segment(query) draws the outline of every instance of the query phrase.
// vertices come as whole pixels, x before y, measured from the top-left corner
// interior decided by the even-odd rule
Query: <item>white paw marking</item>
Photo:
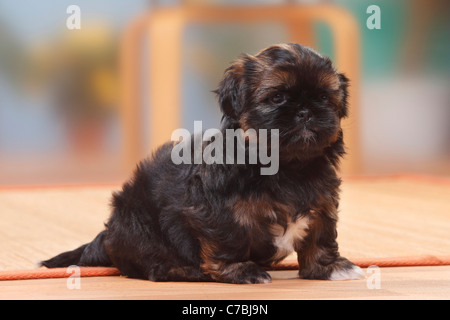
[[[363,270],[359,267],[355,266],[349,269],[342,269],[334,270],[330,276],[329,280],[346,280],[361,279],[365,278],[365,274]]]

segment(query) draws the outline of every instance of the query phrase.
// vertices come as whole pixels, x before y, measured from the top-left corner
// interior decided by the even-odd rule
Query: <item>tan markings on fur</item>
[[[338,139],[340,135],[342,130],[340,128],[330,139],[330,144],[331,144],[335,143]]]
[[[246,131],[250,128],[252,128],[248,125],[247,120],[247,114],[245,113],[243,113],[240,117],[238,121],[239,121],[240,128],[241,128],[245,131]]]
[[[340,81],[337,75],[333,73],[329,73],[327,74],[323,74],[320,79],[322,87],[326,87],[332,90],[339,90],[340,82]]]
[[[213,257],[216,251],[217,251],[217,247],[214,243],[203,238],[202,238],[198,240],[200,240],[201,251],[200,249],[200,254],[203,260],[206,264],[211,264],[211,262],[212,262],[210,257]]]
[[[224,78],[230,75],[232,76],[236,74],[242,74],[245,69],[244,66],[243,60],[241,59],[237,59],[230,67],[226,69],[226,71],[224,75]]]
[[[220,274],[224,267],[224,263],[220,261],[214,259],[215,252],[218,250],[215,244],[201,237],[200,242],[201,248],[200,253],[201,259],[202,257],[203,262],[200,266],[204,273],[208,274],[215,280],[219,280],[218,274]]]
[[[262,196],[258,198],[252,197],[245,199],[239,199],[234,202],[233,207],[233,219],[242,226],[249,227],[255,227],[258,223],[265,222],[274,223],[277,221],[286,221],[291,216],[295,215],[295,208],[289,205],[275,201],[266,196]]]
[[[276,221],[276,213],[273,207],[269,202],[264,199],[245,199],[247,200],[240,199],[235,202],[233,206],[233,216],[234,220],[242,226],[249,227],[253,227],[258,222],[257,217],[265,218],[271,220]]]
[[[295,75],[291,72],[283,70],[271,69],[270,70],[269,76],[262,78],[258,86],[260,88],[258,89],[263,89],[274,88],[286,85],[286,84],[293,83],[295,79]]]
[[[240,135],[240,139],[241,139],[246,142],[250,140],[250,141],[257,142],[258,140],[258,136],[256,130],[252,128],[249,128],[243,129],[243,127],[241,132],[239,129],[238,134]]]
[[[219,281],[225,276],[232,276],[239,271],[239,264],[232,264],[212,258],[214,249],[209,242],[203,241],[201,239],[201,244],[202,248],[201,251],[201,255],[203,262],[200,267],[205,273],[210,275],[213,280]]]
[[[339,95],[338,97],[339,101],[343,101],[344,99],[344,90],[342,89],[338,91],[340,92],[338,93]],[[340,80],[339,82],[339,88],[341,85]]]
[[[259,59],[261,54],[269,49],[274,48],[279,48],[288,51],[293,54],[299,59],[301,59],[301,58],[298,52],[290,45],[285,43],[281,43],[281,44],[274,45],[267,48],[263,49],[257,53],[254,57],[258,59]]]
[[[291,45],[287,44],[281,44],[277,45],[278,47],[288,51],[293,54],[300,60],[301,58],[298,53]]]
[[[215,281],[220,281],[224,278],[229,278],[227,279],[233,278],[237,276],[244,263],[226,263],[223,261],[219,261],[208,259],[201,265],[201,268],[205,273],[210,275],[212,279],[217,280]]]
[[[323,58],[323,55],[316,51],[310,47],[307,46],[303,46],[303,48],[309,51],[311,51],[309,52],[313,55],[316,55],[322,58]]]
[[[200,266],[203,271],[208,274],[213,275],[213,274],[218,272],[222,269],[223,265],[223,263],[219,262],[214,262],[211,260],[207,260]]]

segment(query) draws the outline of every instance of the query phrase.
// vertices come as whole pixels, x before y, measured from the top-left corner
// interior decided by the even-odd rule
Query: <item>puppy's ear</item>
[[[342,118],[347,117],[348,113],[348,89],[350,80],[342,73],[339,73],[338,75],[340,83],[339,86],[341,100],[339,112],[339,116]]]
[[[227,115],[236,120],[239,118],[243,108],[245,100],[245,89],[244,91],[245,84],[244,77],[246,60],[247,61],[251,56],[244,55],[225,70],[224,76],[219,85],[218,89],[214,91],[218,96],[219,104],[222,112]]]

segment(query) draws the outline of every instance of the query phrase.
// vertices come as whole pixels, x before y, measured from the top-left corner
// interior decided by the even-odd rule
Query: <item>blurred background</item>
[[[129,80],[121,72],[121,54],[127,49],[124,40],[127,30],[144,14],[184,6],[282,6],[286,1],[267,0],[261,1],[204,1],[86,0],[79,1],[51,0],[0,0],[0,186],[94,183],[117,183],[130,175],[130,164],[152,151],[150,133],[148,83],[148,57],[153,52],[145,34],[141,40],[142,57],[136,62],[140,70],[138,85],[142,94],[135,99],[139,102],[139,137],[131,149],[124,125],[124,101],[121,95],[123,83]],[[293,5],[334,5],[349,12],[359,27],[359,67],[357,108],[359,141],[355,147],[360,155],[360,164],[351,174],[363,175],[409,173],[450,176],[450,18],[450,2],[445,0],[355,0],[303,1],[289,1]],[[193,131],[193,120],[203,120],[203,129],[219,126],[221,116],[213,93],[227,65],[242,52],[255,53],[266,46],[290,40],[285,26],[277,22],[211,23],[191,23],[183,29],[180,49],[180,105],[179,126]],[[334,59],[333,32],[327,24],[319,22],[313,25],[315,49]],[[74,4],[81,8],[81,30],[70,30],[66,27],[67,7]],[[381,8],[381,30],[370,30],[365,26],[369,15],[365,10],[373,3]],[[170,140],[169,134],[160,139]]]

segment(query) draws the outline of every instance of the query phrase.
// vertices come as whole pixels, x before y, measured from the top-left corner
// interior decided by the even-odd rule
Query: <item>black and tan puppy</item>
[[[92,242],[72,251],[63,253],[41,264],[48,267],[62,267],[76,264],[82,266],[116,266],[124,275],[156,281],[216,281],[234,283],[265,283],[272,279],[265,269],[294,251],[298,253],[299,277],[310,279],[356,279],[364,276],[362,270],[339,255],[336,228],[340,180],[336,173],[340,157],[345,153],[340,120],[347,115],[347,93],[348,79],[333,68],[331,61],[309,48],[296,44],[283,44],[270,47],[253,56],[244,54],[228,68],[216,92],[224,115],[221,131],[225,133],[226,129],[279,129],[279,169],[274,175],[261,175],[261,163],[243,164],[175,164],[170,157],[175,143],[167,143],[157,150],[152,157],[139,164],[131,180],[124,184],[122,191],[114,194],[112,202],[113,211],[105,229]]]

